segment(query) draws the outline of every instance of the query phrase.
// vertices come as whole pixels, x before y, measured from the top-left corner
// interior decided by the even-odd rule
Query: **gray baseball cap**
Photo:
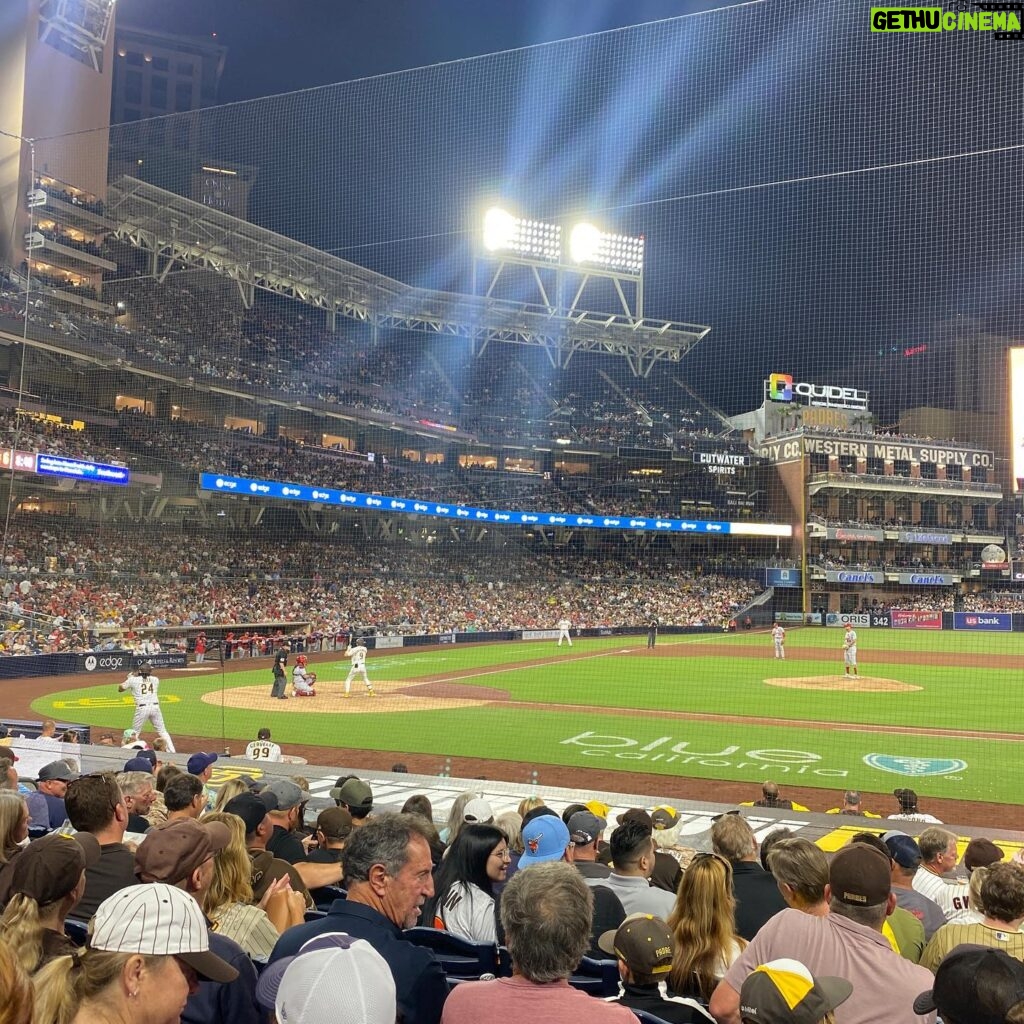
[[[268,805],[268,810],[277,810],[284,811],[308,801],[311,795],[289,779],[272,779],[258,797]]]

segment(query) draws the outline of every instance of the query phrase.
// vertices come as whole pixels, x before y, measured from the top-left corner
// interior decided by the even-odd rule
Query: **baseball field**
[[[448,757],[536,767],[551,782],[559,767],[750,783],[771,777],[788,786],[883,793],[907,785],[925,797],[1015,804],[1021,789],[1011,769],[1024,750],[1024,635],[860,629],[859,678],[843,676],[840,629],[805,628],[788,632],[785,661],[775,659],[766,633],[661,637],[655,650],[646,651],[644,637],[577,639],[572,649],[550,641],[472,645],[371,652],[367,663],[376,698],[356,681],[348,698],[342,694],[348,663],[339,653],[312,656],[319,695],[313,699],[271,700],[269,661],[241,661],[164,671],[160,695],[171,734],[231,741],[235,747],[267,724],[283,747],[324,748],[320,763],[333,764],[330,749],[380,752],[436,758],[437,771]],[[111,682],[68,689],[67,681],[31,680],[33,713],[119,730],[131,723],[131,700]],[[489,777],[511,777],[495,766]]]

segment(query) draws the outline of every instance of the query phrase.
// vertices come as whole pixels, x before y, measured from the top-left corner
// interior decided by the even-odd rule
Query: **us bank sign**
[[[790,374],[773,373],[764,383],[765,400],[781,403],[799,402],[811,406],[838,408],[853,410],[866,410],[868,406],[868,392],[853,388],[827,384],[823,385],[804,382],[795,382]]]

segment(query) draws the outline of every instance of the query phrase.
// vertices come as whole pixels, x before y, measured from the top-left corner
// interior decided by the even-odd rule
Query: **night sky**
[[[932,355],[947,357],[964,329],[1020,339],[1024,322],[1019,276],[1024,250],[1020,181],[1024,178],[1024,44],[1000,43],[981,33],[884,36],[868,31],[869,0],[765,0],[716,11],[711,4],[643,0],[637,3],[519,2],[361,3],[249,0],[119,0],[119,19],[164,30],[216,36],[229,50],[219,108],[201,113],[202,160],[215,157],[259,168],[250,211],[257,223],[415,285],[469,291],[474,225],[485,201],[500,200],[526,217],[599,219],[603,227],[647,238],[647,313],[714,328],[681,369],[700,391],[731,413],[759,403],[761,379],[774,371],[881,391],[874,375],[892,372],[887,391],[910,404],[945,404],[955,383]],[[878,366],[877,352],[928,343],[927,358]],[[245,100],[322,85],[326,88],[267,100]],[[120,142],[145,129],[120,128]]]

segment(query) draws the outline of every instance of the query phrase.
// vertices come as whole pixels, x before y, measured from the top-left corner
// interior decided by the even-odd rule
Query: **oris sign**
[[[854,410],[866,410],[868,406],[868,392],[854,388],[825,384],[816,384],[795,381],[790,374],[773,373],[764,383],[765,399],[775,402],[799,402],[811,406],[838,408]]]

